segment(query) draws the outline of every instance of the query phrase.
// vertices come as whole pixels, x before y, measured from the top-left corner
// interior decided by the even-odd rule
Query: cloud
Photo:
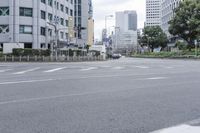
[[[105,16],[110,14],[115,15],[115,12],[119,11],[130,10],[136,10],[138,15],[138,28],[139,28],[143,27],[145,19],[145,0],[109,0],[93,0],[94,10],[95,28],[95,38],[101,39],[101,32],[104,27],[105,23]],[[113,20],[116,18],[113,18],[108,20],[108,27],[115,25],[115,21]]]

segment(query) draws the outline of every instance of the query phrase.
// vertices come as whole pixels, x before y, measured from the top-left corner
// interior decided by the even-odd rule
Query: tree
[[[175,36],[181,37],[183,39],[187,42],[190,47],[190,49],[193,44],[194,46],[194,41],[196,38],[197,40],[200,35],[200,1],[198,0],[186,0],[182,2],[181,2],[178,8],[175,9],[175,15],[171,21],[169,21],[169,33]]]
[[[156,48],[161,47],[162,49],[166,47],[167,46],[167,42],[168,42],[167,36],[160,27],[160,26],[148,26],[144,28],[143,31],[142,43],[145,45],[146,45],[151,49],[152,53],[155,47]]]

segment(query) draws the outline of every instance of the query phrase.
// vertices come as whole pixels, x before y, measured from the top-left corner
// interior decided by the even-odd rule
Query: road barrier
[[[75,62],[92,61],[103,61],[105,60],[104,56],[72,56],[74,57],[70,56],[59,56],[56,61],[56,58],[55,57],[45,56],[5,56],[7,55],[0,57],[0,62],[57,62],[55,61],[62,62]]]

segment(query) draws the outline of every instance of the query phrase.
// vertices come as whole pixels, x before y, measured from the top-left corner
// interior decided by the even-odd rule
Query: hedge
[[[15,48],[14,50],[13,48],[13,52],[12,55],[17,56],[50,56],[50,50],[46,49],[48,50],[34,49],[25,49]]]

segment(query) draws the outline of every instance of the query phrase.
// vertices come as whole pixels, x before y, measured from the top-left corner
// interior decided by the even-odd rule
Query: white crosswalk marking
[[[118,70],[124,69],[124,67],[117,66],[119,67],[113,67],[113,69]]]
[[[97,67],[91,67],[87,68],[81,69],[81,71],[86,71],[98,69]]]
[[[146,78],[149,80],[155,80],[166,79],[168,77],[154,77],[150,78]]]
[[[6,72],[12,70],[10,69],[6,69],[4,70],[0,70],[0,73]]]
[[[21,74],[25,74],[25,73],[34,71],[40,69],[40,67],[36,67],[38,68],[29,69],[27,70],[14,73],[12,74],[18,74],[16,75]]]
[[[49,73],[57,71],[68,68],[66,67],[62,67],[53,69],[49,70],[43,72],[48,73]]]
[[[135,66],[137,68],[139,68],[146,69],[150,67],[146,66]]]

